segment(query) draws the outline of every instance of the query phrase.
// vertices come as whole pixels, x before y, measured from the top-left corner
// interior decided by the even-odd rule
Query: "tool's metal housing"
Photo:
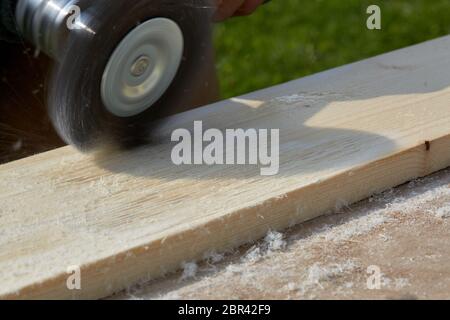
[[[16,20],[18,28],[22,35],[33,43],[37,48],[53,58],[57,59],[61,43],[60,39],[61,33],[66,33],[71,30],[67,28],[66,19],[77,0],[18,0],[16,10]]]

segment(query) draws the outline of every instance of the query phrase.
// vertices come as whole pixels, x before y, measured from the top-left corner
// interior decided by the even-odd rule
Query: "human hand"
[[[222,21],[231,17],[236,16],[241,16],[248,15],[254,12],[265,0],[217,0],[217,10],[214,19],[216,21]]]

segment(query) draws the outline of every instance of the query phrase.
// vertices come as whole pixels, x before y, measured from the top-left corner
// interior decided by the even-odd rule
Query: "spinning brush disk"
[[[16,6],[16,21],[21,33],[39,49],[51,56],[56,61],[48,92],[48,112],[58,132],[66,142],[84,150],[108,143],[130,146],[145,140],[152,120],[159,117],[169,107],[175,109],[191,99],[193,82],[201,81],[197,75],[205,62],[205,53],[208,49],[211,36],[211,19],[214,9],[211,0],[18,0]]]

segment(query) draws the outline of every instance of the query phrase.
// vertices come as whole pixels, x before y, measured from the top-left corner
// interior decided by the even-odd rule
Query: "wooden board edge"
[[[66,285],[68,274],[61,274],[40,283],[24,287],[20,291],[0,296],[0,299],[89,299],[102,298],[118,292],[139,281],[154,279],[179,269],[183,261],[196,261],[202,259],[205,253],[212,250],[218,252],[230,249],[263,238],[269,230],[281,230],[334,211],[344,204],[352,204],[377,193],[446,168],[450,166],[450,134],[434,140],[420,142],[414,147],[339,174],[329,179],[287,193],[282,197],[269,199],[257,206],[240,210],[223,217],[209,221],[200,226],[148,244],[81,267],[82,290],[69,292]],[[399,173],[386,175],[383,179],[379,179],[380,171]],[[350,190],[340,187],[348,182],[356,186]],[[338,195],[331,198],[326,195],[335,192],[339,190]],[[185,245],[188,240],[192,245]]]

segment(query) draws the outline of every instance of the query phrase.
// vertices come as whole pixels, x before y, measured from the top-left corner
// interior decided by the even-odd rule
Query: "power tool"
[[[211,41],[211,24],[214,7],[214,0],[0,0],[1,21],[0,36],[5,39],[13,39],[18,36],[25,38],[39,50],[52,57],[55,62],[47,90],[47,106],[49,115],[60,136],[68,143],[82,150],[89,150],[99,145],[110,143],[128,146],[142,143],[146,138],[151,122],[164,112],[164,108],[185,104],[194,93],[190,89],[193,83],[201,80],[198,75]]]

